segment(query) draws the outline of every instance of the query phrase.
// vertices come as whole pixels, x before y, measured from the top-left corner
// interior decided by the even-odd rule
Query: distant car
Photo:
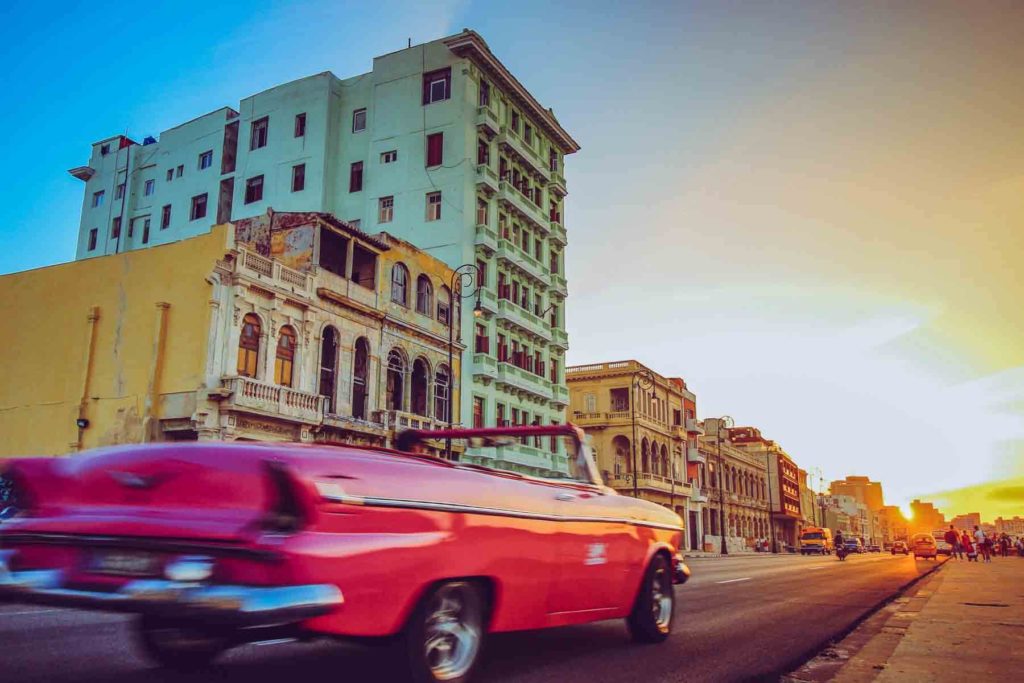
[[[664,506],[618,494],[603,484],[582,432],[571,425],[400,433],[397,450],[354,445],[294,444],[166,443],[106,448],[65,458],[25,458],[6,462],[20,512],[0,526],[0,601],[135,613],[140,645],[157,664],[189,669],[204,665],[232,646],[273,636],[389,637],[400,643],[410,675],[417,681],[468,681],[488,633],[542,628],[617,618],[625,620],[634,641],[664,642],[672,632],[676,585],[690,574],[678,553],[683,539],[682,519]],[[549,470],[529,476],[493,467],[451,461],[418,450],[448,438],[467,440],[472,448],[495,449],[529,436],[558,439],[563,445]]]
[[[901,553],[905,555],[909,554],[909,550],[906,541],[895,541],[892,545],[891,549],[891,553],[894,555]]]
[[[937,559],[937,545],[934,538],[931,534],[923,533],[914,535],[910,543],[915,559],[920,558]]]
[[[863,544],[859,538],[846,538],[844,541],[844,545],[848,553],[863,553],[865,552]]]
[[[880,546],[876,544],[872,544],[867,547],[867,551],[870,552],[881,552],[881,549],[882,550]]]

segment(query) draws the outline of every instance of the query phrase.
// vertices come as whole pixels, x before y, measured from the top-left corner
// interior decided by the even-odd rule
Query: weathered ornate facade
[[[397,428],[443,426],[457,404],[457,385],[449,365],[448,326],[456,313],[449,288],[452,271],[440,261],[386,233],[368,235],[324,213],[272,213],[235,223],[236,248],[217,264],[213,274],[206,401],[197,414],[198,438],[353,442],[386,445]],[[456,379],[462,345],[456,339],[453,355]]]
[[[732,552],[752,551],[756,540],[768,538],[770,534],[768,476],[765,459],[736,447],[731,438],[731,430],[720,426],[715,418],[703,421],[708,434],[700,437],[699,450],[707,462],[707,475],[701,479],[701,486],[709,502],[702,514],[702,528],[706,550],[718,551],[721,547],[722,509],[724,505],[724,523],[727,551]]]

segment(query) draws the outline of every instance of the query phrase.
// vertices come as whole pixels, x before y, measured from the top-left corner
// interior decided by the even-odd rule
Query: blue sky
[[[826,478],[862,473],[882,480],[891,501],[1024,476],[1024,285],[1016,272],[1024,246],[1023,46],[1024,6],[1014,3],[905,2],[901,3],[559,2],[255,2],[152,2],[138,8],[103,2],[8,6],[0,32],[0,47],[7,69],[0,123],[7,132],[6,164],[0,167],[0,273],[71,260],[83,188],[65,171],[86,161],[91,141],[125,131],[137,140],[282,82],[330,69],[342,78],[369,70],[373,56],[472,27],[482,34],[499,57],[581,142],[583,150],[567,162],[570,363],[636,358],[667,375],[682,375],[697,393],[701,416],[726,413],[780,441],[804,468],[820,468]],[[968,497],[938,496],[937,501],[989,511],[1024,511],[1024,501],[981,491]]]

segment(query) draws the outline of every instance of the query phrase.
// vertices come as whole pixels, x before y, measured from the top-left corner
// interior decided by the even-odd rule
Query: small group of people
[[[755,552],[770,552],[770,541],[766,538],[757,538],[754,542],[754,548]]]
[[[990,536],[976,524],[972,535],[967,530],[959,531],[952,524],[944,535],[945,542],[951,546],[951,556],[960,559],[977,562],[980,555],[984,562],[991,562],[992,557],[998,555],[1009,557],[1011,549],[1016,550],[1019,556],[1024,557],[1024,539],[1019,538],[1013,539],[1006,533],[997,534]]]

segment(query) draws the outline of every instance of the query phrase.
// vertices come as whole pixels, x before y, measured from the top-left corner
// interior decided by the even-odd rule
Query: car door
[[[594,618],[600,618],[600,611],[621,607],[628,579],[634,563],[631,556],[636,554],[637,539],[634,527],[622,516],[615,497],[596,487],[574,486],[553,486],[552,490],[556,503],[556,532],[555,536],[557,572],[549,594],[549,612],[556,614],[595,612]]]

